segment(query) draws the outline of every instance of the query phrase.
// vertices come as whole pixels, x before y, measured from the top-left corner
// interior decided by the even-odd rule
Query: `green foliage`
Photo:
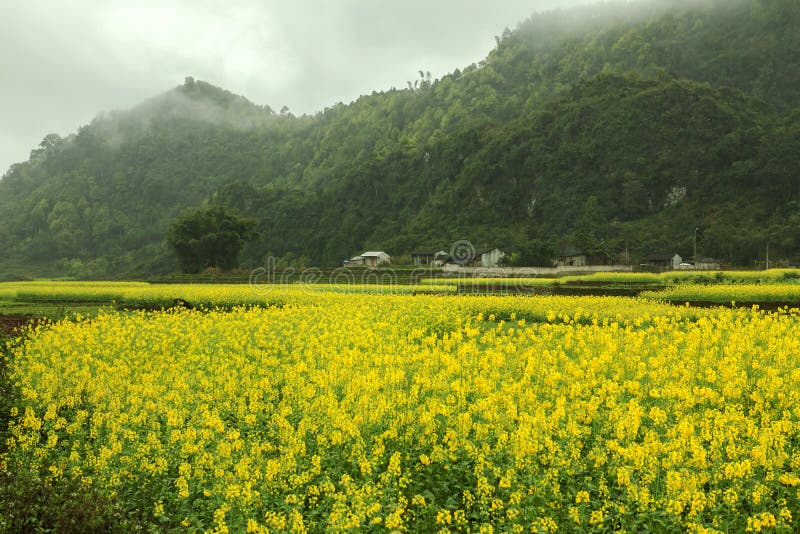
[[[84,487],[78,480],[61,484],[46,480],[41,473],[31,469],[18,470],[14,472],[4,469],[0,473],[0,532],[77,532],[142,531],[139,526],[143,519],[140,515],[124,514],[118,504],[94,489]],[[0,329],[0,455],[6,454],[12,410],[18,410],[22,403],[19,389],[9,376],[11,362],[11,347],[20,342],[6,335]]]
[[[542,240],[532,240],[527,242],[516,251],[511,254],[508,264],[513,267],[532,266],[551,267],[553,263],[553,258],[556,256],[554,248],[548,243]]]
[[[167,240],[178,256],[181,268],[186,273],[197,273],[206,268],[234,269],[238,267],[238,257],[244,243],[252,237],[253,221],[243,219],[221,206],[210,206],[187,213],[175,221],[170,228]]]
[[[605,261],[614,261],[626,246],[635,259],[669,250],[690,258],[694,251],[693,232],[699,227],[698,254],[733,264],[765,264],[768,243],[771,261],[800,261],[800,83],[800,10],[795,0],[682,1],[650,0],[646,6],[606,3],[535,16],[503,34],[485,60],[433,81],[423,71],[410,88],[366,95],[348,105],[337,104],[309,117],[277,112],[195,79],[128,111],[105,114],[67,138],[48,134],[27,162],[15,165],[0,182],[0,277],[35,275],[116,278],[169,273],[178,267],[165,239],[172,222],[188,209],[208,204],[224,206],[256,221],[257,238],[241,248],[241,266],[255,268],[273,257],[286,266],[334,265],[366,249],[383,249],[398,257],[428,243],[445,248],[460,238],[481,245],[516,248],[518,265],[545,263],[544,249],[556,250],[566,241]],[[193,259],[183,268],[201,269]]]
[[[88,491],[77,482],[55,485],[46,482],[39,473],[29,472],[0,473],[0,530],[7,532],[138,532],[145,531],[140,526],[144,520],[141,516],[123,512],[118,505],[97,491]]]
[[[0,441],[0,451],[3,451],[5,446],[10,415],[10,411],[15,402],[18,398],[18,391],[8,376],[9,358],[9,349],[11,342],[10,335],[6,333],[3,329],[0,329]]]

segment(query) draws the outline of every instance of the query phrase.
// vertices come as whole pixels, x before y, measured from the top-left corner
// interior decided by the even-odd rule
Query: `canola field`
[[[784,304],[791,307],[800,304],[800,284],[779,284],[775,283],[766,285],[743,285],[725,284],[704,286],[686,285],[672,287],[659,291],[643,291],[640,297],[658,300],[678,302],[707,302],[723,304],[729,303],[735,305],[737,301],[742,302],[769,304],[773,303]]]
[[[201,532],[794,532],[800,527],[800,321],[797,311],[766,312],[755,309],[698,309],[641,299],[607,297],[411,295],[284,287],[262,288],[238,308],[248,288],[124,285],[92,289],[100,296],[160,303],[179,297],[203,303],[210,309],[120,312],[109,309],[90,319],[46,324],[8,346],[8,374],[19,395],[1,421],[9,420],[0,454],[0,476],[20,488],[32,488],[41,504],[84,527]],[[0,517],[0,530],[36,525],[29,508],[5,506]]]

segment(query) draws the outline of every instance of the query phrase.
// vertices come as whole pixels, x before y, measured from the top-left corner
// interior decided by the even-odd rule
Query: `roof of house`
[[[647,257],[645,261],[672,261],[675,256],[680,256],[676,253],[659,253],[655,254],[652,254]]]
[[[370,257],[375,257],[388,256],[387,252],[381,251],[368,251],[361,254],[361,257],[365,258]]]
[[[498,247],[484,247],[486,248],[479,249],[475,251],[475,255],[476,257],[491,252],[495,250],[499,250],[502,254],[503,250]]]

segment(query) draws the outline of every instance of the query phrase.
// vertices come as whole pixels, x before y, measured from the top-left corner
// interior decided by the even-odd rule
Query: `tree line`
[[[772,259],[797,261],[800,250],[800,172],[800,57],[800,7],[792,0],[699,2],[596,5],[535,16],[497,37],[497,47],[482,61],[433,81],[422,71],[411,87],[366,95],[347,105],[339,103],[309,117],[281,113],[195,79],[129,110],[104,114],[66,138],[48,134],[25,162],[13,166],[0,182],[0,247],[0,275],[67,274],[91,277],[142,276],[173,271],[181,267],[167,239],[171,228],[186,212],[219,205],[253,223],[238,259],[243,268],[261,265],[267,257],[330,266],[367,248],[381,248],[400,254],[461,239],[516,249],[525,262],[538,263],[567,243],[612,260],[625,248],[636,258],[666,250],[693,253],[695,228],[699,228],[698,254],[745,266],[763,261],[768,242]]]

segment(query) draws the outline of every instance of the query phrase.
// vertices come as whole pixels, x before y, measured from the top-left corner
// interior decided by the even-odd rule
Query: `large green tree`
[[[242,218],[221,206],[210,206],[186,213],[175,221],[170,228],[167,241],[177,254],[181,268],[186,273],[196,273],[208,267],[230,269],[238,267],[239,254],[244,244],[253,237],[252,230],[255,223],[251,220]]]

